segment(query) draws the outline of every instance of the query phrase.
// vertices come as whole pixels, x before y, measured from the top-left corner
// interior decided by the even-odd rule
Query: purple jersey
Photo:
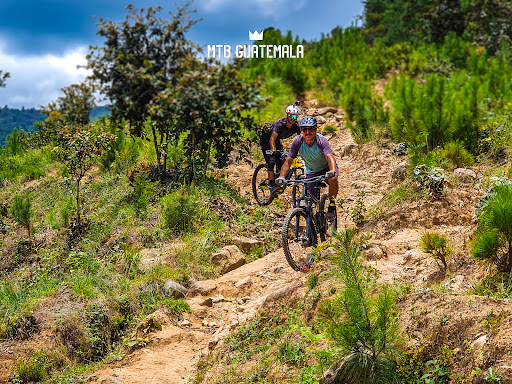
[[[309,174],[321,171],[328,166],[327,160],[325,158],[326,155],[334,153],[325,137],[317,133],[313,144],[310,148],[306,143],[302,135],[296,138],[291,145],[288,155],[288,157],[295,158],[299,154],[304,161],[306,169],[306,173]]]
[[[288,138],[293,135],[299,135],[300,133],[300,129],[297,123],[296,122],[292,124],[292,126],[288,129],[286,125],[287,118],[282,118],[284,119],[277,120],[272,126],[272,131],[277,133],[278,135],[278,139],[284,139]]]

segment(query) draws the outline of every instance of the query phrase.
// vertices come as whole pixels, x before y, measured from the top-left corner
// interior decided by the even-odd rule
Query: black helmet
[[[315,117],[311,116],[304,116],[300,121],[299,126],[302,127],[317,127],[317,121]]]

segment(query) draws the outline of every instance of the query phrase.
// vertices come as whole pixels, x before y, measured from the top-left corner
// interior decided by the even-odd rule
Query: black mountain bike
[[[318,235],[322,243],[337,227],[337,216],[335,210],[333,221],[328,221],[325,216],[328,194],[324,193],[319,199],[321,188],[326,187],[325,176],[321,175],[307,180],[303,176],[297,180],[288,180],[287,183],[293,183],[296,187],[301,186],[302,190],[301,195],[297,198],[297,202],[293,209],[288,213],[284,221],[282,229],[282,243],[285,256],[290,266],[296,271],[303,270],[307,270],[314,260],[313,250],[319,245],[318,240]],[[315,196],[311,195],[305,185],[310,182],[316,182],[316,191]]]
[[[258,165],[253,173],[252,182],[252,190],[255,198],[259,205],[264,206],[268,205],[276,198],[278,194],[283,192],[285,188],[278,188],[273,190],[269,183],[268,176],[268,167],[266,163]],[[301,162],[298,158],[295,158],[286,177],[286,180],[296,179],[304,174],[304,169]],[[292,191],[292,205],[295,206],[297,198],[298,190],[296,185],[294,185]],[[280,167],[286,158],[286,153],[280,160]]]

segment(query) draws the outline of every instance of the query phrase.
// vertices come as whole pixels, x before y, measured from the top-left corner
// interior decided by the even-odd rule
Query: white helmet
[[[299,109],[296,105],[292,104],[293,105],[289,105],[286,109],[286,113],[289,114],[295,115],[300,113]]]

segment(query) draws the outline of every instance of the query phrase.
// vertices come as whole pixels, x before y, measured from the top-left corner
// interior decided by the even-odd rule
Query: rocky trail
[[[239,326],[253,319],[261,309],[294,295],[304,295],[303,285],[308,275],[294,271],[287,265],[281,248],[275,252],[225,274],[216,280],[196,282],[187,293],[186,300],[192,308],[192,313],[185,314],[179,322],[171,322],[164,312],[155,314],[163,326],[162,330],[151,334],[151,343],[146,347],[129,354],[119,363],[95,373],[90,380],[100,384],[123,382],[127,384],[189,383],[197,371],[195,365],[200,358],[220,345],[224,337]],[[381,282],[405,282],[418,289],[438,279],[436,262],[418,249],[419,239],[427,228],[433,228],[446,235],[457,245],[467,244],[467,237],[474,231],[472,198],[475,192],[457,188],[449,191],[442,202],[431,202],[420,199],[415,205],[393,210],[383,222],[366,223],[367,230],[372,232],[372,245],[367,252],[367,262],[376,268]],[[340,197],[345,201],[343,210],[338,211],[338,227],[351,223],[350,212],[355,210],[358,198],[362,200],[367,211],[381,201],[384,192],[398,184],[393,177],[393,171],[405,163],[405,159],[395,155],[389,147],[370,145],[356,145],[349,131],[342,126],[342,112],[334,109],[315,109],[314,104],[306,113],[318,116],[320,121],[337,126],[337,134],[325,134],[336,154],[340,175]],[[253,168],[247,164],[233,164],[228,168],[226,180],[239,190],[242,195],[251,195],[250,182]],[[448,281],[450,291],[456,294],[467,288],[471,267],[462,261],[461,272]]]
[[[512,348],[510,337],[512,308],[508,301],[467,295],[468,289],[486,273],[486,268],[470,258],[468,243],[476,227],[474,212],[476,201],[484,192],[476,183],[483,178],[483,169],[474,168],[470,176],[463,179],[450,174],[450,184],[443,196],[435,200],[419,196],[417,200],[393,204],[388,208],[381,206],[385,193],[399,186],[401,181],[396,178],[397,172],[407,159],[394,153],[392,143],[356,145],[350,133],[343,125],[343,111],[335,109],[318,108],[312,100],[304,113],[317,116],[322,124],[333,124],[339,129],[335,134],[325,134],[335,152],[339,171],[340,197],[344,202],[338,212],[338,228],[353,224],[354,211],[360,210],[369,219],[360,226],[360,231],[371,233],[370,246],[365,252],[366,263],[376,269],[380,283],[406,284],[411,293],[400,302],[400,325],[408,345],[412,347],[435,335],[436,339],[431,345],[448,345],[461,360],[461,370],[474,366],[512,366],[512,358],[505,353]],[[252,245],[256,239],[241,239],[219,251],[218,257],[223,257],[231,264],[217,280],[195,281],[186,292],[181,292],[192,309],[191,313],[185,313],[178,319],[160,310],[146,318],[137,329],[137,340],[141,341],[119,361],[113,362],[96,372],[89,374],[86,381],[99,384],[124,384],[191,383],[196,374],[196,363],[210,352],[221,350],[225,337],[257,316],[261,310],[306,294],[305,283],[309,274],[293,271],[287,264],[281,248],[251,263],[243,264],[241,250]],[[447,236],[454,253],[449,262],[449,276],[441,275],[434,259],[419,249],[419,239],[427,229]],[[251,179],[254,165],[241,161],[227,167],[226,180],[240,191],[241,196],[252,196]],[[489,313],[503,320],[498,330],[486,333],[483,324]],[[321,259],[314,264],[310,273],[318,273],[331,269],[328,260]],[[508,370],[502,368],[502,382],[507,384]],[[172,257],[172,251],[163,251],[161,258]],[[470,344],[472,353],[465,355],[465,343]],[[282,217],[274,230],[278,236]]]

